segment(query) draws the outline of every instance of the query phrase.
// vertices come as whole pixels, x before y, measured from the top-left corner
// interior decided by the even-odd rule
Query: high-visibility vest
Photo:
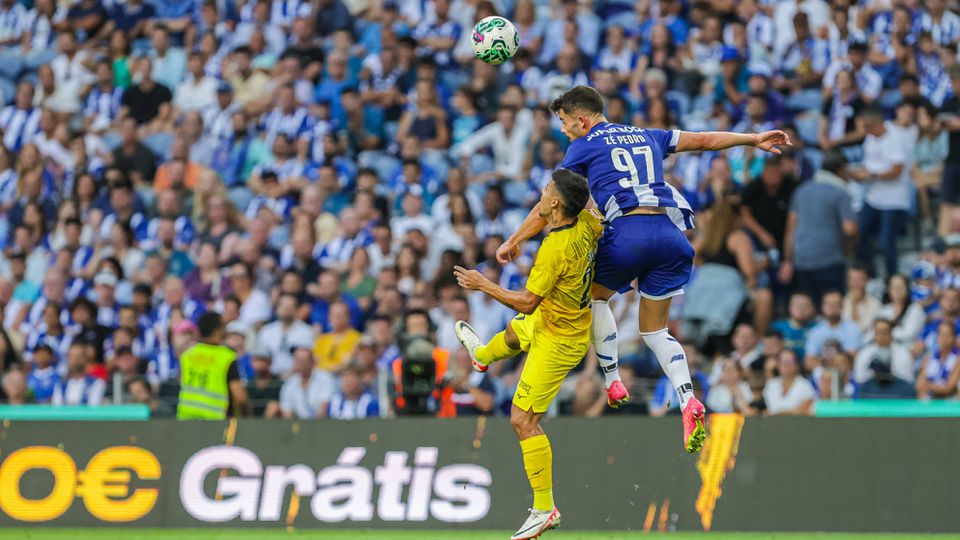
[[[229,405],[229,389],[227,379],[229,367],[235,361],[236,355],[233,350],[223,346],[198,343],[183,353],[180,359],[181,383],[176,417],[181,420],[199,419],[214,420],[222,420],[226,418]]]
[[[437,417],[456,417],[456,406],[453,401],[453,389],[443,385],[450,353],[445,349],[435,346],[432,356],[436,366],[435,383],[437,387],[433,392],[433,396],[438,406]],[[392,367],[394,375],[397,408],[403,409],[406,405],[405,400],[402,395],[402,358],[397,358],[393,363]]]

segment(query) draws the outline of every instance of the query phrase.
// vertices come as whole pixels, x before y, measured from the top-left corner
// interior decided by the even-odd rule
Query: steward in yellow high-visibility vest
[[[200,332],[200,342],[190,348],[180,356],[180,389],[177,412],[177,418],[181,420],[222,420],[226,418],[232,402],[235,417],[246,413],[248,406],[246,391],[240,379],[235,351],[221,344],[225,336],[225,327],[219,314],[209,311],[200,317],[197,325]]]

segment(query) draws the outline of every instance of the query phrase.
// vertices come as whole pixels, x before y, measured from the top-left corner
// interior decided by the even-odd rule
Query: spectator
[[[474,155],[482,149],[491,147],[494,160],[493,172],[499,177],[517,180],[522,179],[523,152],[531,135],[530,127],[524,119],[518,118],[518,111],[510,106],[502,106],[497,112],[496,121],[483,127],[451,149],[451,155],[461,159],[462,165],[465,169],[470,169],[467,158]]]
[[[749,414],[751,408],[752,394],[748,383],[743,380],[740,363],[733,359],[720,357],[714,362],[721,365],[721,376],[717,383],[713,384],[707,398],[707,407],[714,413],[732,413]]]
[[[52,401],[57,385],[61,383],[61,378],[54,364],[55,360],[54,351],[47,345],[41,344],[34,350],[31,363],[33,367],[27,379],[27,386],[33,398],[37,403],[46,404]]]
[[[765,275],[761,273],[763,268],[758,268],[757,259],[754,255],[754,247],[749,237],[740,227],[740,218],[731,198],[723,200],[710,209],[709,226],[705,233],[693,241],[696,254],[695,262],[701,265],[707,263],[731,267],[739,271],[747,288],[751,290],[754,303],[753,321],[755,327],[765,330],[770,323],[772,312],[772,293],[762,280]]]
[[[742,196],[741,214],[744,226],[760,243],[762,247],[777,259],[783,246],[789,210],[789,202],[795,189],[794,180],[788,177],[784,177],[779,156],[775,155],[765,161],[761,175],[745,187]]]
[[[344,302],[334,302],[329,309],[329,319],[330,331],[322,334],[317,337],[314,347],[315,355],[317,359],[317,366],[322,370],[330,372],[338,372],[346,366],[355,351],[360,338],[360,333],[350,326],[350,309]]]
[[[280,394],[283,383],[272,371],[271,356],[264,350],[255,350],[251,355],[254,375],[247,383],[247,391],[252,407],[253,416],[259,418],[277,418],[281,417],[280,402]]]
[[[496,390],[491,376],[486,373],[474,372],[469,355],[466,350],[461,347],[454,352],[451,386],[454,391],[452,399],[456,407],[456,413],[457,417],[492,414],[496,405]]]
[[[907,347],[893,341],[893,326],[891,322],[880,318],[874,323],[873,340],[864,347],[856,356],[854,364],[854,380],[859,386],[878,375],[886,374],[906,383],[913,383],[914,377],[913,357]]]
[[[890,277],[887,282],[887,295],[888,303],[883,306],[877,314],[877,318],[890,321],[893,326],[892,334],[895,341],[900,344],[910,346],[919,338],[926,321],[926,313],[923,307],[917,302],[913,301],[910,281],[900,273]]]
[[[79,341],[70,345],[66,355],[66,377],[57,383],[54,389],[52,397],[52,405],[85,405],[96,406],[100,404],[103,398],[106,387],[104,380],[88,375],[87,345]]]
[[[320,418],[326,416],[327,407],[335,392],[336,381],[331,373],[318,369],[310,348],[298,347],[293,352],[293,374],[283,383],[280,393],[279,405],[283,417],[303,419]]]
[[[960,66],[953,66],[949,72],[953,95],[944,102],[939,116],[942,120],[943,129],[949,134],[949,148],[944,165],[941,188],[941,215],[938,230],[939,234],[944,235],[960,230],[960,224],[957,224],[956,209],[960,202]]]
[[[909,198],[908,181],[905,176],[909,171],[906,151],[899,136],[884,119],[882,111],[875,109],[868,109],[863,112],[864,129],[867,134],[863,146],[865,167],[852,170],[850,174],[853,178],[866,184],[866,194],[863,208],[860,213],[859,224],[860,232],[857,259],[873,268],[873,239],[878,239],[883,249],[887,277],[897,272],[898,262],[896,239],[898,225],[903,218],[904,212],[909,209]]]
[[[833,289],[842,290],[844,286],[844,240],[857,234],[857,226],[844,178],[846,174],[846,159],[838,152],[831,152],[824,157],[823,170],[817,172],[812,182],[805,183],[798,187],[791,200],[785,235],[783,261],[779,270],[780,281],[785,284],[796,278],[798,289],[809,295],[818,304],[825,291]]]
[[[150,409],[150,418],[171,418],[175,416],[175,409],[168,401],[158,398],[153,388],[145,378],[141,377],[135,377],[127,385],[131,403],[145,405]]]
[[[927,103],[917,109],[917,125],[920,131],[912,163],[911,175],[917,189],[920,214],[925,234],[935,231],[941,236],[947,236],[949,232],[948,212],[940,212],[940,223],[934,227],[930,191],[939,186],[943,176],[944,162],[949,154],[949,137],[941,122],[936,109]]]
[[[862,347],[862,335],[860,329],[853,321],[843,318],[843,297],[838,291],[832,291],[824,294],[821,309],[822,319],[809,330],[804,348],[806,357],[804,361],[806,369],[811,370],[820,364],[824,348],[828,340],[833,340],[839,343],[843,352],[853,354]]]
[[[938,399],[949,398],[957,393],[957,384],[960,379],[960,369],[957,360],[958,353],[956,345],[956,329],[953,321],[942,321],[937,328],[936,345],[924,356],[918,372],[916,384],[916,394],[918,399]]]
[[[377,399],[362,385],[360,369],[353,366],[348,366],[340,373],[340,389],[333,394],[328,406],[327,417],[334,419],[345,420],[377,417],[379,413],[379,405]]]
[[[253,287],[253,275],[252,270],[246,263],[236,263],[231,266],[229,275],[231,291],[238,300],[240,305],[240,320],[249,326],[259,326],[270,318],[271,310],[269,298],[264,292]],[[218,309],[222,309],[223,300],[217,303]]]
[[[27,377],[20,368],[15,368],[8,371],[3,375],[2,380],[3,393],[5,397],[5,404],[10,405],[22,405],[32,402],[32,396],[28,387],[27,381]]]
[[[258,332],[256,342],[259,349],[271,358],[270,367],[273,374],[285,377],[289,375],[293,368],[293,359],[291,353],[294,347],[311,347],[315,341],[313,328],[301,320],[297,319],[298,298],[291,294],[281,294],[276,300],[276,320],[263,326]]]
[[[863,334],[868,333],[873,326],[874,322],[878,317],[881,307],[880,301],[867,293],[866,287],[870,276],[869,271],[864,265],[854,265],[847,270],[847,292],[843,300],[843,318],[850,320],[857,324]]]
[[[814,414],[814,404],[816,400],[816,392],[812,384],[799,374],[799,367],[796,355],[790,350],[785,350],[780,354],[778,367],[779,375],[767,381],[763,391],[763,397],[766,407],[766,415],[785,415],[806,416]]]

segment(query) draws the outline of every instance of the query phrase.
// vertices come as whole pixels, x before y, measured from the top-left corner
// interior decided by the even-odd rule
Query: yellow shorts
[[[512,403],[524,410],[531,410],[535,413],[545,412],[560,389],[561,384],[566,375],[581,362],[589,347],[589,333],[581,339],[560,338],[544,332],[538,311],[531,315],[518,314],[510,323],[520,342],[521,349],[528,353]]]

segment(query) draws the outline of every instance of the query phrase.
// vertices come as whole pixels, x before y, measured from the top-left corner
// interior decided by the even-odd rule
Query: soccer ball
[[[519,44],[519,35],[514,25],[508,19],[498,16],[488,16],[480,21],[474,26],[472,40],[473,47],[476,57],[487,64],[498,65],[510,59],[517,51]]]

